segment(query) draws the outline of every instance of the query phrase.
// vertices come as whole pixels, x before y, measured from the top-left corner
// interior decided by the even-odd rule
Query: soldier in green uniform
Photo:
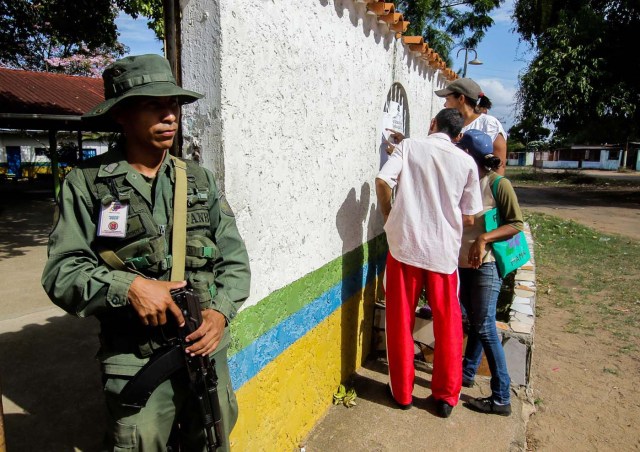
[[[49,239],[48,258],[42,277],[42,284],[52,301],[69,313],[81,317],[95,315],[101,323],[99,359],[101,364],[109,421],[107,439],[109,450],[153,451],[166,450],[171,430],[178,424],[183,451],[205,450],[205,437],[198,404],[189,391],[187,381],[179,376],[169,378],[156,388],[143,408],[135,409],[122,404],[118,396],[123,387],[164,344],[163,325],[173,321],[184,325],[183,316],[171,297],[170,290],[188,286],[196,292],[202,309],[203,324],[188,337],[187,354],[210,355],[215,361],[224,428],[223,451],[229,448],[228,436],[237,419],[237,402],[231,386],[226,354],[230,340],[228,326],[249,293],[250,274],[247,253],[232,212],[222,192],[218,190],[212,174],[195,163],[172,158],[168,151],[176,137],[181,105],[196,101],[201,95],[177,86],[167,60],[157,55],[123,57],[105,69],[103,76],[106,100],[84,116],[97,121],[112,121],[121,128],[120,140],[107,153],[88,160],[68,174],[62,188],[59,201],[59,215]],[[178,167],[186,166],[187,183],[186,248],[185,281],[170,281],[174,247],[172,242],[174,189]]]

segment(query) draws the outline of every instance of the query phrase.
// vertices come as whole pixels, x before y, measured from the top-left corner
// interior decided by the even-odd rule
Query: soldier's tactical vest
[[[98,177],[99,165],[82,168],[91,193],[94,209],[94,219],[98,217],[102,205],[107,205],[116,200],[129,205],[126,234],[125,238],[96,237],[95,246],[99,251],[112,251],[126,265],[126,270],[159,280],[169,280],[173,262],[170,245],[172,235],[173,219],[169,219],[169,225],[157,225],[150,205],[126,180],[126,173],[109,177]],[[204,171],[197,163],[187,160],[187,237],[185,275],[189,285],[197,294],[203,308],[209,307],[216,292],[213,264],[221,256],[212,236],[209,213],[209,183]],[[97,315],[101,323],[101,339],[103,350],[121,353],[132,352],[141,357],[147,357],[164,344],[162,333],[158,328],[143,326],[131,308],[125,307],[113,309],[106,313]]]

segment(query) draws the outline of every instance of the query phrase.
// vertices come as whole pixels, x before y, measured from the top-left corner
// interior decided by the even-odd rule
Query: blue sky
[[[147,20],[143,17],[135,19],[121,12],[116,20],[116,25],[120,36],[119,41],[129,47],[129,54],[135,55],[151,53],[158,54],[163,54],[162,49],[162,42],[156,38],[155,33],[147,27]]]
[[[511,16],[513,5],[513,0],[506,0],[503,6],[492,14],[495,23],[493,27],[488,30],[484,39],[476,49],[478,58],[484,63],[480,66],[468,65],[467,70],[467,77],[472,78],[479,83],[485,94],[493,101],[493,107],[490,113],[500,119],[507,130],[514,124],[514,106],[518,75],[526,66],[531,57],[531,53],[526,44],[519,44],[517,33],[510,31],[513,27]],[[120,36],[120,41],[130,48],[130,54],[158,53],[162,55],[162,42],[156,39],[154,34],[146,25],[146,21],[143,17],[136,20],[121,13],[116,22]],[[455,58],[458,48],[451,53],[454,57],[454,64],[453,68],[456,72],[464,67],[464,51],[459,53],[459,58]],[[469,52],[469,60],[473,59],[473,53]]]
[[[487,32],[484,39],[476,49],[478,57],[484,64],[479,66],[473,65],[467,65],[467,76],[475,80],[482,87],[483,91],[491,100],[493,104],[490,114],[500,119],[506,130],[514,124],[514,110],[515,96],[517,88],[518,74],[526,68],[533,55],[526,43],[519,44],[518,34],[510,30],[514,27],[511,17],[513,6],[513,0],[506,0],[503,6],[491,15],[495,23]],[[459,52],[459,58],[454,58],[459,49],[453,51],[454,61],[453,70],[458,71],[464,67],[464,51]],[[473,52],[469,52],[469,61],[474,57]]]

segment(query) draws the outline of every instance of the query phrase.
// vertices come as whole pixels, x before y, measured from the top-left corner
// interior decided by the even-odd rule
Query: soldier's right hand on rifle
[[[174,289],[178,289],[186,286],[186,281],[180,281],[176,282],[152,280],[137,276],[133,281],[129,289],[128,296],[131,305],[144,325],[149,325],[153,326],[164,325],[167,321],[167,310],[174,316],[179,326],[186,324],[182,313],[171,297],[170,291]]]

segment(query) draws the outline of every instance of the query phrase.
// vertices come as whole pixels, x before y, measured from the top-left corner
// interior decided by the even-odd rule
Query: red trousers
[[[462,359],[463,337],[460,307],[458,297],[458,271],[448,275],[430,271],[399,262],[388,253],[386,268],[386,330],[387,354],[391,391],[397,403],[406,404],[412,403],[412,394],[415,375],[413,331],[415,320],[415,312],[421,289],[425,287],[428,302],[433,314],[433,322],[435,341],[434,359],[431,386],[433,397],[438,400],[442,400],[453,406],[457,405],[462,382]]]

